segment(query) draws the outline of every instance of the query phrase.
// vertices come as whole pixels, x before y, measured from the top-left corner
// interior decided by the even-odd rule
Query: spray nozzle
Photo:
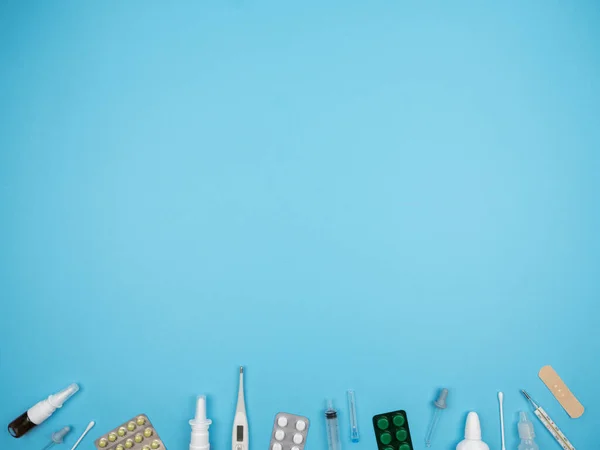
[[[48,400],[53,407],[58,408],[62,407],[65,402],[79,390],[79,386],[75,383],[71,384],[71,385],[59,392],[50,396]]]
[[[196,406],[196,410],[194,419],[190,420],[189,423],[192,429],[189,450],[210,450],[209,437],[209,426],[211,425],[212,421],[206,418],[206,398],[203,394],[197,397]]]
[[[469,412],[466,422],[465,431],[465,439],[470,440],[481,440],[481,430],[480,421],[477,412]]]
[[[206,395],[201,395],[197,397],[196,406],[195,418],[189,421],[190,425],[195,426],[205,426],[208,430],[208,426],[213,422],[207,418],[206,407]]]
[[[202,396],[198,396],[197,401],[195,417],[195,420],[202,420],[202,421],[206,420],[206,398],[203,394]]]
[[[207,420],[206,409],[206,395],[201,395],[197,397],[195,417],[190,423],[199,424],[211,424],[213,421]]]

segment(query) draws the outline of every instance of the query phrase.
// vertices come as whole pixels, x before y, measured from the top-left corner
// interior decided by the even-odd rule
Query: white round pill
[[[304,431],[306,428],[306,422],[302,420],[298,420],[296,424],[296,429],[299,431]]]
[[[277,424],[281,427],[285,427],[288,423],[288,421],[286,417],[284,416],[280,416],[278,419]]]
[[[293,442],[296,444],[301,444],[303,441],[303,437],[302,435],[297,433],[293,437]]]
[[[273,450],[282,450],[282,445],[279,443],[277,442],[273,444],[272,449]]]
[[[285,436],[285,434],[283,430],[279,429],[275,431],[275,439],[279,441],[283,440]]]
[[[300,447],[294,446],[290,449],[293,450],[301,450],[298,448]]]

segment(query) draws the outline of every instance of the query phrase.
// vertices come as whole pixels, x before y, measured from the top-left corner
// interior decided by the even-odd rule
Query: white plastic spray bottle
[[[197,398],[195,418],[189,421],[189,423],[192,429],[189,450],[210,450],[209,437],[209,427],[212,421],[206,418],[206,398],[203,394]]]
[[[50,396],[46,399],[39,402],[30,408],[24,413],[11,422],[8,426],[9,433],[15,438],[19,438],[36,426],[40,424],[47,419],[73,395],[79,390],[78,384],[72,384],[60,392]]]
[[[486,443],[482,441],[481,430],[479,418],[476,412],[470,412],[467,417],[465,428],[465,439],[457,445],[456,450],[489,450],[489,447]]]

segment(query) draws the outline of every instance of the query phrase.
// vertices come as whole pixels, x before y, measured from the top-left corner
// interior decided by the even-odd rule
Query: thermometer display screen
[[[242,442],[243,440],[243,426],[238,425],[237,428],[237,440],[238,442]]]

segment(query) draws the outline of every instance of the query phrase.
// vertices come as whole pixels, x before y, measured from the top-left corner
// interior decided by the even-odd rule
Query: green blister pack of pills
[[[129,420],[105,435],[97,439],[94,443],[98,450],[167,450],[149,419],[144,413]]]
[[[413,450],[413,446],[412,442],[406,414],[405,410],[399,410],[387,413],[378,414],[373,417],[373,423],[377,444],[379,450]]]

